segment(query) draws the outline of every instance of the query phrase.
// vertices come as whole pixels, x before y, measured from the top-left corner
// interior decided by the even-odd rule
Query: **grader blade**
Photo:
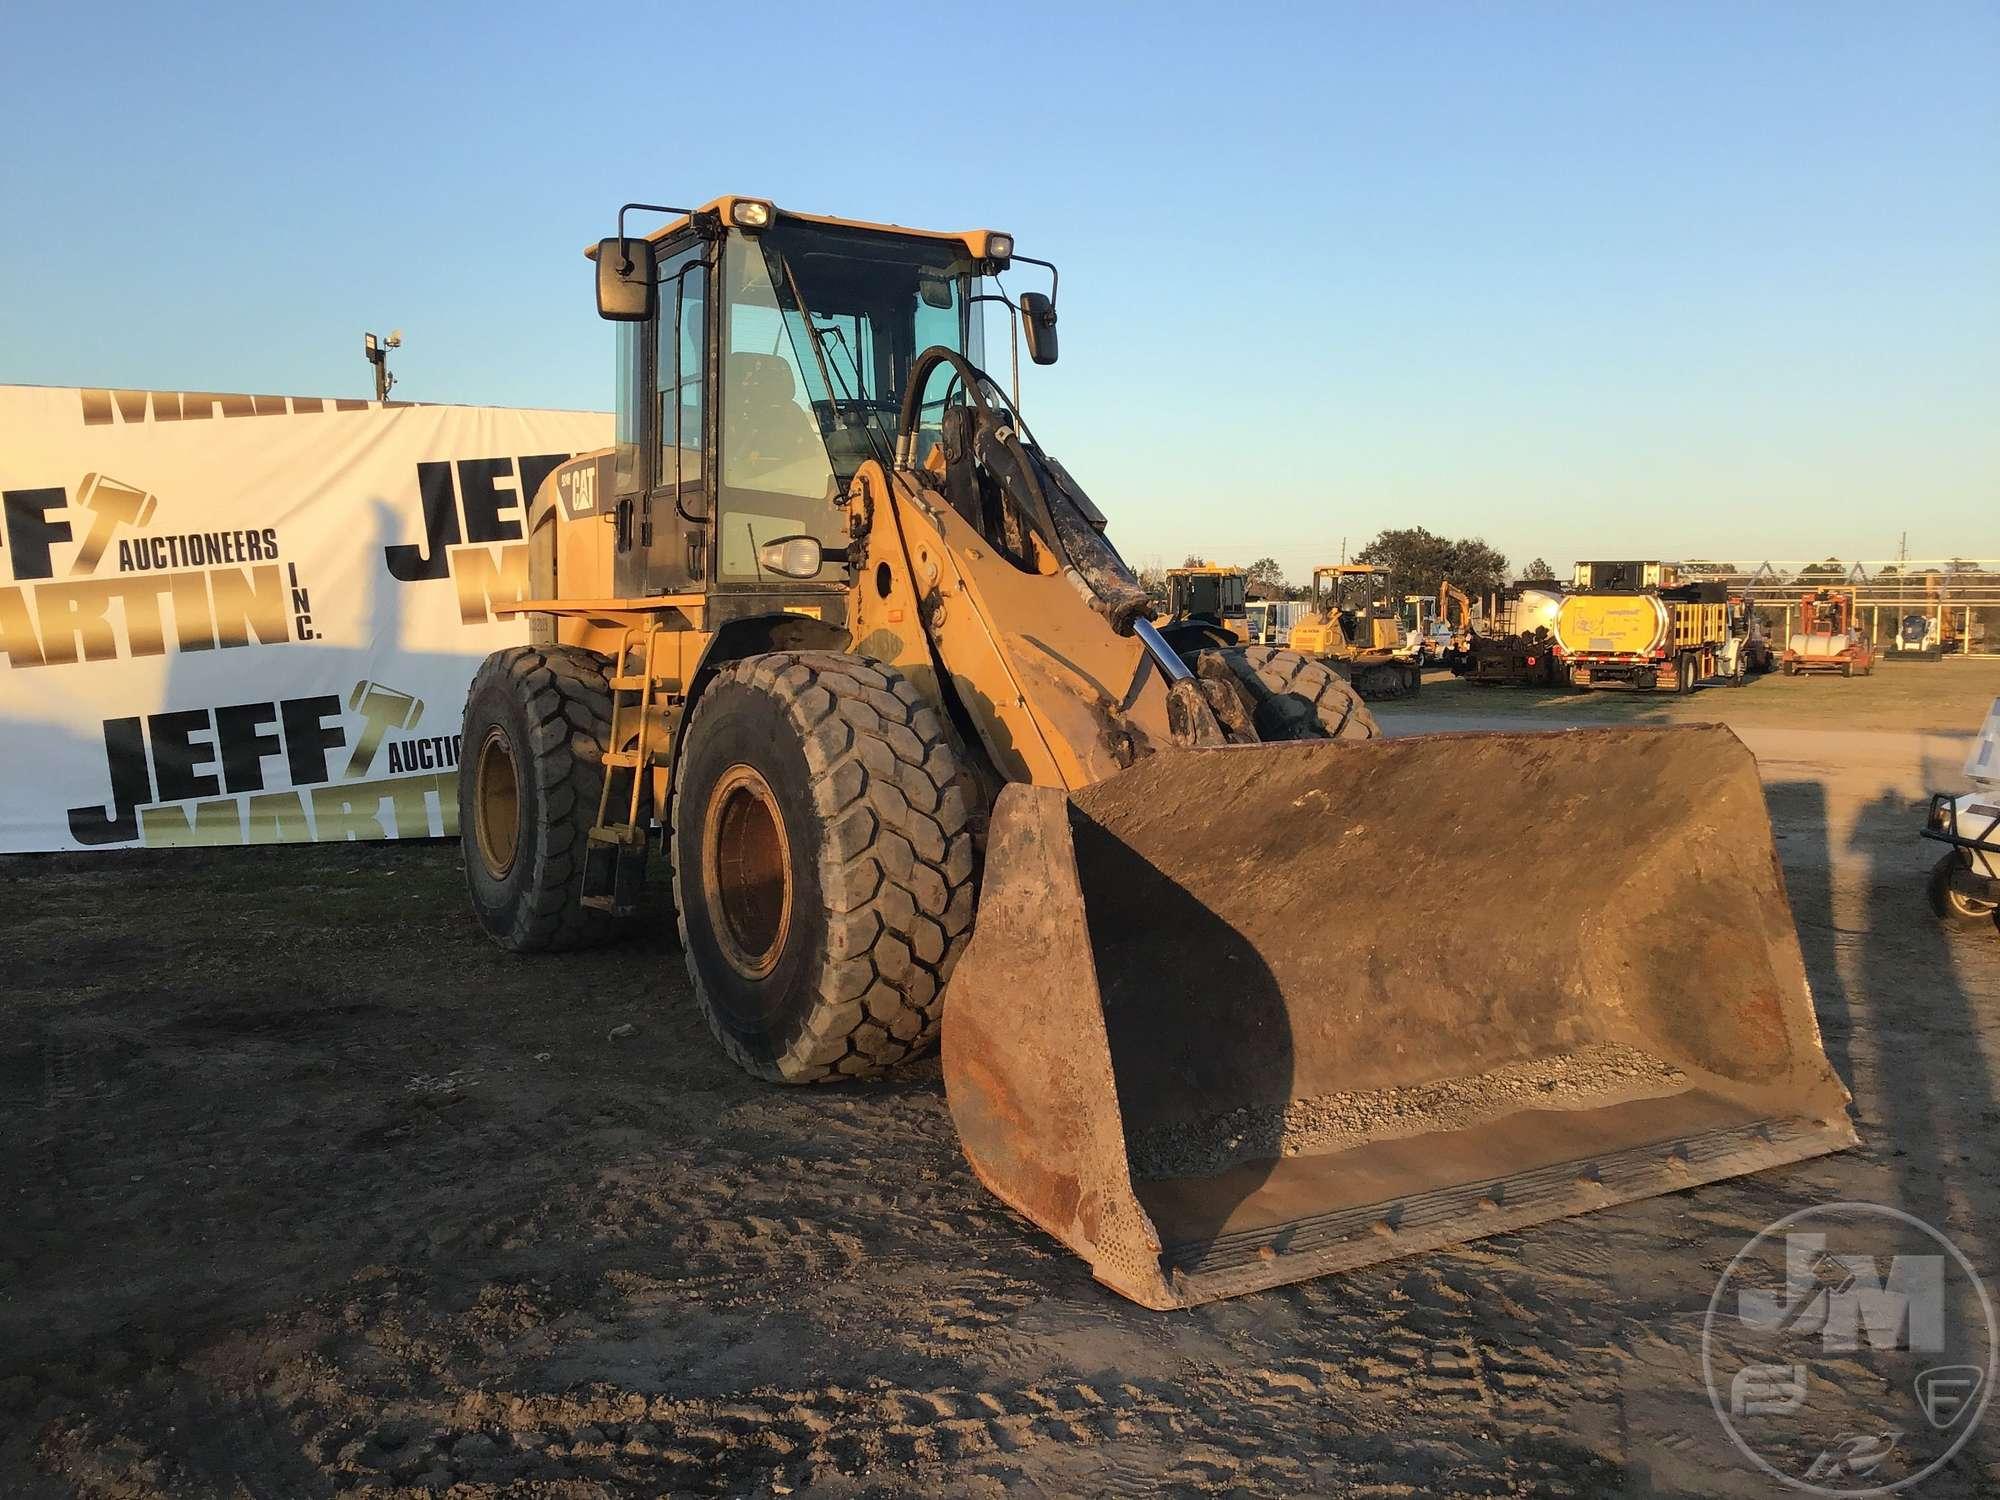
[[[941,1044],[950,1106],[970,1164],[989,1190],[1081,1254],[1107,1286],[1153,1308],[1191,1305],[1796,1161],[1856,1144],[1844,1090],[1823,1051],[1753,758],[1726,728],[1693,726],[1185,749],[1156,755],[1081,793],[1010,785],[994,808],[977,928],[950,981]]]

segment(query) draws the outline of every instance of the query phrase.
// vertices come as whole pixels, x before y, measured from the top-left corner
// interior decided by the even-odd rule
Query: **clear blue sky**
[[[1389,524],[1484,536],[1514,557],[1891,555],[1905,528],[1912,554],[2000,555],[2000,3],[1902,3],[883,6],[182,6],[11,2],[0,10],[0,381],[364,394],[361,330],[404,327],[398,396],[460,402],[595,407],[608,404],[610,331],[593,316],[582,248],[627,198],[686,202],[737,190],[802,208],[938,227],[993,225],[1062,265],[1063,364],[1026,377],[1029,418],[1113,518],[1113,535],[1135,560],[1277,555],[1294,573]]]

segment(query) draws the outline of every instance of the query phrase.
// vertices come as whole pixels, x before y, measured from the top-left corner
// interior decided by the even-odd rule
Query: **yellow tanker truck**
[[[1727,585],[1705,580],[1682,582],[1674,563],[1620,562],[1577,562],[1573,592],[1563,597],[1555,619],[1554,647],[1572,686],[1586,688],[1619,683],[1643,692],[1662,688],[1686,694],[1701,682],[1719,677],[1740,686],[1747,670],[1747,656],[1730,630]]]

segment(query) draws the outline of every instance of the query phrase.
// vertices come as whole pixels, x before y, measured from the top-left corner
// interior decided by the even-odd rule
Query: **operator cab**
[[[1176,618],[1205,618],[1221,624],[1246,619],[1246,579],[1241,571],[1209,564],[1167,570],[1168,612]]]
[[[934,233],[784,212],[761,199],[725,198],[679,216],[645,238],[616,236],[595,247],[600,314],[618,322],[614,572],[621,597],[710,591],[722,617],[787,607],[771,597],[844,590],[845,491],[868,459],[892,464],[903,399],[920,354],[939,345],[976,365],[982,360],[982,302],[1003,301],[1028,322],[1031,356],[1054,358],[1051,299],[995,290],[1013,257],[1011,237],[996,232]],[[940,444],[948,410],[965,402],[957,382],[927,380],[920,421],[922,456]],[[812,608],[834,624],[840,603],[831,596]]]
[[[1314,613],[1337,624],[1349,646],[1361,650],[1379,649],[1383,637],[1396,635],[1397,610],[1387,595],[1387,576],[1368,564],[1323,565],[1314,569],[1309,598]]]

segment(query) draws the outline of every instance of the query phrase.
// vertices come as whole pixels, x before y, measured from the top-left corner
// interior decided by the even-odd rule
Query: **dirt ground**
[[[755,1083],[727,1065],[693,1009],[663,907],[629,945],[564,962],[500,954],[467,916],[454,845],[1,859],[0,1200],[0,1495],[181,1496],[1080,1493],[1769,1494],[1717,1432],[1692,1349],[1715,1279],[1751,1234],[1785,1213],[1841,1198],[1890,1203],[1943,1228],[1990,1279],[2000,1268],[2000,932],[1945,932],[1925,908],[1921,881],[1936,849],[1915,837],[1925,789],[1954,784],[1967,738],[2000,688],[2000,667],[1888,666],[1866,681],[1764,679],[1688,699],[1547,695],[1438,681],[1382,714],[1391,731],[1678,718],[1728,720],[1758,751],[1828,1050],[1855,1095],[1862,1150],[1193,1311],[1148,1313],[1098,1288],[1083,1265],[979,1190],[957,1153],[933,1059],[886,1083],[788,1092]],[[2000,1436],[1992,1424],[1917,1494],[1970,1496],[2000,1489]]]

